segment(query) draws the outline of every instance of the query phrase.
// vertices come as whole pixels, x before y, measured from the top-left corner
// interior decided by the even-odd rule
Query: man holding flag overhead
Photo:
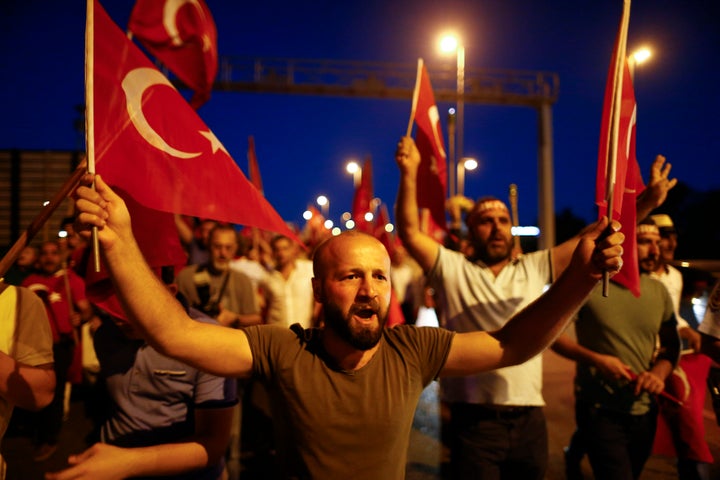
[[[411,113],[406,136],[410,136],[413,123],[417,124],[416,137],[416,142],[421,159],[417,174],[418,190],[423,194],[417,196],[418,207],[430,213],[426,218],[427,224],[424,230],[428,233],[437,241],[442,241],[446,229],[445,210],[447,158],[440,123],[439,111],[436,106],[429,75],[422,59],[418,59],[418,66],[416,84],[414,89]]]
[[[419,206],[428,205],[428,192],[437,192],[421,182],[426,158],[421,152],[429,145],[436,145],[433,151],[438,152],[442,144],[438,142],[437,115],[427,73],[420,64],[414,105],[418,105],[413,116],[418,125],[416,146],[411,137],[404,137],[398,144],[396,156],[401,175],[397,205],[398,233],[408,251],[422,268],[438,295],[443,325],[458,332],[491,331],[500,328],[517,312],[540,296],[548,284],[564,271],[581,235],[550,249],[512,259],[513,240],[509,210],[503,201],[493,198],[480,199],[465,218],[475,256],[470,258],[442,246],[435,239],[421,231],[419,220]],[[542,405],[542,359],[538,355],[522,365],[462,378],[443,379],[443,394],[451,409],[451,457],[454,478],[483,478],[500,473],[508,478],[542,479],[547,466],[547,434]],[[437,222],[444,221],[444,188],[437,200],[429,205],[432,210],[442,212],[442,217],[433,215]],[[597,223],[587,228],[597,228]]]
[[[579,235],[554,248],[512,258],[513,242],[509,210],[502,200],[488,197],[480,199],[466,218],[473,258],[446,248],[420,230],[417,200],[420,155],[411,138],[405,137],[399,142],[396,157],[401,174],[397,205],[398,233],[404,245],[426,274],[431,285],[439,295],[440,310],[445,327],[458,332],[493,331],[503,326],[516,313],[540,296],[547,285],[565,270],[580,239]],[[543,478],[547,465],[547,435],[542,405],[542,359],[538,356],[512,367],[461,378],[449,378],[442,381],[444,401],[449,402],[451,411],[451,453],[453,478],[484,478],[499,471],[508,478]],[[600,223],[594,223],[587,230],[596,229]]]

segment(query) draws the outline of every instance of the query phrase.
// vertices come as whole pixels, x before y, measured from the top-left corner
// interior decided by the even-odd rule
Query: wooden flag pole
[[[607,213],[608,219],[612,223],[614,203],[613,201],[615,185],[619,128],[622,96],[622,82],[625,60],[630,8],[630,0],[623,0],[623,10],[615,55],[613,59],[614,70],[613,81],[613,99],[612,103],[608,155],[608,159],[606,171],[606,191]],[[603,274],[603,296],[607,298],[609,289],[609,274],[606,270]]]
[[[87,160],[87,173],[95,175],[94,122],[94,83],[93,79],[94,65],[94,0],[87,0],[85,48],[86,52],[85,59],[86,112],[86,138]],[[99,244],[98,237],[98,230],[96,226],[92,226],[92,245],[94,269],[95,273],[100,272]],[[95,183],[93,179],[92,188],[95,189]]]
[[[410,136],[412,132],[412,128],[414,120],[416,110],[420,87],[420,82],[422,73],[423,59],[419,57],[416,78],[411,107],[411,111],[407,129],[406,132],[406,136]]]
[[[511,216],[512,214],[511,222],[513,227],[519,227],[518,198],[518,194],[517,185],[513,183],[509,187],[509,198],[511,209]],[[521,249],[519,235],[513,235],[514,248],[518,253]]]
[[[43,208],[0,261],[0,278],[3,277],[12,264],[14,264],[23,248],[30,244],[35,235],[41,230],[54,211],[58,208],[64,199],[68,197],[84,174],[86,169],[84,160],[76,169],[71,176],[61,187],[52,199]]]

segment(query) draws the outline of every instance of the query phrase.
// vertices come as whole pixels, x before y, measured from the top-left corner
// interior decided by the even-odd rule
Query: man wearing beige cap
[[[671,298],[666,288],[649,274],[657,269],[660,245],[660,234],[657,226],[648,219],[639,224],[636,231],[641,295],[637,298],[627,288],[610,281],[607,298],[602,295],[601,288],[596,288],[578,313],[575,325],[577,341],[564,334],[555,342],[553,349],[558,353],[578,363],[575,381],[575,412],[577,428],[572,442],[579,440],[587,451],[595,478],[638,478],[651,452],[657,424],[657,404],[654,396],[663,391],[666,379],[676,365],[679,353],[679,341]],[[659,338],[660,349],[656,349],[656,338]]]

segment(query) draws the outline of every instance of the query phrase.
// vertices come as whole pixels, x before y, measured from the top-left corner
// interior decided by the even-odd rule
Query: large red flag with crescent
[[[209,99],[218,68],[217,37],[216,27],[210,11],[204,0],[137,0],[131,13],[128,29],[147,49],[185,84],[195,92],[190,104],[196,109]]]
[[[607,215],[613,219],[620,221],[625,238],[623,245],[624,253],[623,269],[611,279],[629,289],[636,297],[640,297],[640,285],[635,226],[636,222],[636,197],[643,190],[644,186],[636,156],[636,119],[637,107],[630,72],[627,64],[626,53],[627,26],[629,19],[629,1],[626,0],[610,65],[606,85],[601,123],[596,184],[596,200],[600,216]],[[612,212],[608,213],[608,205],[612,205]]]
[[[92,107],[95,164],[97,171],[112,185],[121,188],[141,204],[152,209],[256,227],[283,234],[301,243],[293,232],[258,190],[250,183],[222,144],[167,79],[109,17],[98,1],[94,0],[94,18],[88,18],[88,27],[92,33],[88,48],[92,51]]]
[[[434,224],[433,228],[446,229],[445,210],[445,201],[447,188],[446,171],[446,165],[447,157],[440,125],[440,119],[429,76],[422,59],[419,59],[416,83],[414,91],[411,118],[417,126],[415,141],[421,156],[421,162],[418,170],[417,185],[418,194],[417,201],[419,209],[427,208],[430,212],[430,218]]]
[[[361,180],[355,191],[352,206],[352,217],[355,223],[355,230],[371,234],[373,233],[374,223],[365,219],[365,215],[373,210],[371,204],[374,195],[372,177],[372,166],[371,157],[367,156],[361,171]]]

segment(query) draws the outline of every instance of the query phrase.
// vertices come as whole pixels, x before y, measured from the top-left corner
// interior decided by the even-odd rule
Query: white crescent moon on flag
[[[178,46],[182,45],[183,42],[177,27],[177,13],[184,4],[193,4],[198,11],[204,22],[204,12],[197,0],[166,0],[163,9],[163,24],[168,35],[173,45]]]
[[[164,75],[157,70],[150,68],[137,68],[129,72],[124,78],[121,85],[126,97],[126,104],[129,117],[134,126],[143,138],[152,146],[175,157],[186,159],[193,158],[201,155],[201,151],[192,153],[178,150],[172,147],[149,125],[142,109],[142,99],[144,91],[149,87],[155,85],[165,85],[174,88]]]

